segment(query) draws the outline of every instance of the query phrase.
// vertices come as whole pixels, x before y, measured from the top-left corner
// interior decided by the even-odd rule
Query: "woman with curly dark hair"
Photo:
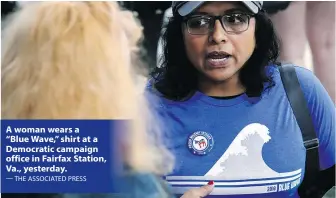
[[[272,22],[262,8],[262,1],[222,2],[189,2],[173,2],[171,18],[164,28],[162,64],[153,73],[148,87],[148,93],[160,102],[158,113],[165,123],[169,145],[176,157],[176,165],[173,173],[167,176],[166,180],[170,183],[175,194],[182,194],[188,190],[210,182],[216,184],[209,197],[282,197],[299,197],[298,189],[303,179],[305,168],[306,151],[301,132],[282,83],[279,69],[281,65],[276,62],[279,52],[279,44]],[[318,79],[309,70],[296,66],[295,70],[305,98],[319,142],[319,161],[321,169],[327,169],[335,165],[335,108],[332,101]]]

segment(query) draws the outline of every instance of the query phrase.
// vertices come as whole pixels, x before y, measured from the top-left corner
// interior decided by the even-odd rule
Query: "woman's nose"
[[[215,21],[215,22],[213,31],[211,35],[210,34],[211,39],[210,40],[218,44],[224,42],[228,41],[227,40],[227,36],[226,32],[223,27],[220,21],[218,20]]]

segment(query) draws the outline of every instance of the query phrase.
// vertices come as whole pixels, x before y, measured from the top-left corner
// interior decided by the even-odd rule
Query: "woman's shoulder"
[[[153,95],[159,97],[160,95],[160,94],[155,88],[155,79],[153,78],[149,78],[146,84],[145,89],[145,93]]]
[[[320,89],[324,89],[319,80],[312,71],[304,67],[296,65],[292,64],[294,65],[291,65],[295,70],[296,75],[298,79],[300,86],[303,92],[307,99],[309,99],[311,95],[312,94],[313,94],[316,88]],[[279,66],[273,66],[268,69],[269,74],[272,74],[273,79],[275,83],[279,83],[283,84],[282,79],[280,73],[280,67],[283,67],[283,65]]]
[[[155,80],[153,79],[149,79],[145,87],[144,93],[148,104],[153,112],[153,114],[160,114],[162,117],[163,113],[165,116],[167,102],[166,101],[165,97],[155,88]]]
[[[326,113],[330,113],[328,109],[334,109],[335,107],[333,102],[331,98],[319,79],[316,76],[313,71],[303,67],[295,65],[291,65],[294,67],[297,78],[302,92],[307,103],[308,107],[312,114],[316,114],[318,112],[324,112],[318,115]],[[273,77],[274,81],[278,84],[276,92],[281,91],[285,92],[283,84],[280,73],[280,68],[276,67],[273,73]],[[317,116],[315,119],[319,119]]]

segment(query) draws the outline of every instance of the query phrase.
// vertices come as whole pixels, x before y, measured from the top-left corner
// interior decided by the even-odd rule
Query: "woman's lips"
[[[219,68],[226,67],[229,60],[231,57],[231,55],[225,52],[221,51],[219,52],[215,51],[210,53],[206,55],[206,61],[210,67]]]
[[[219,68],[226,67],[228,63],[230,58],[232,57],[230,56],[225,56],[227,57],[219,58],[207,58],[206,61],[210,67]]]

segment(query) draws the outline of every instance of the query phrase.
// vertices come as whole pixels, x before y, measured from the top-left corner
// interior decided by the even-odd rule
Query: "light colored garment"
[[[169,187],[163,179],[151,174],[131,174],[126,177],[120,182],[124,182],[122,183],[123,189],[119,190],[125,193],[105,194],[94,193],[86,194],[65,194],[60,198],[175,198],[170,192],[171,192]]]
[[[324,198],[335,198],[336,196],[336,190],[335,186],[329,190],[323,197]]]
[[[165,29],[166,28],[164,28],[169,21],[169,18],[173,16],[172,12],[172,8],[171,7],[167,9],[164,13],[162,26],[161,33],[158,43],[157,52],[157,67],[160,67],[162,63],[162,61],[161,57],[163,54],[163,44],[162,35]]]

